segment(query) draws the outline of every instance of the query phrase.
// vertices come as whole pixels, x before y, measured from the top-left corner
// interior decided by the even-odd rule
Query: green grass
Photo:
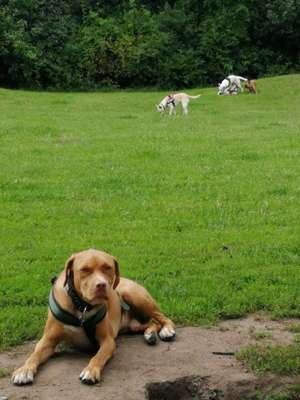
[[[294,333],[300,333],[300,323],[293,324],[291,323],[292,324],[288,324],[286,329]]]
[[[0,370],[0,379],[8,376],[11,374],[11,370],[10,369],[1,367]]]
[[[244,363],[249,368],[253,371],[258,374],[271,373],[281,375],[300,375],[300,335],[298,330],[299,326],[297,323],[292,325],[288,326],[288,330],[294,333],[294,343],[287,346],[277,346],[262,344],[251,345],[241,349],[237,354],[237,359]],[[256,336],[252,334],[252,338],[259,340],[265,338],[265,336]],[[298,394],[300,394],[300,388],[298,388]]]
[[[299,400],[300,390],[300,386],[298,385],[293,385],[289,388],[288,388],[278,391],[269,394],[261,393],[263,392],[257,393],[257,394],[253,400]]]
[[[300,375],[300,344],[293,344],[295,345],[283,346],[250,346],[241,350],[238,355],[237,358],[244,363],[255,372],[259,374],[267,372],[270,372],[282,375]]]
[[[251,338],[255,340],[261,340],[268,339],[272,338],[272,333],[265,331],[255,331],[250,333]]]
[[[299,226],[300,204],[300,74],[258,81],[259,95],[217,96],[216,89],[190,90],[190,94],[203,93],[202,99],[191,101],[189,117],[161,117],[153,106],[167,93],[145,92],[80,93],[48,93],[0,89],[0,139],[1,143],[0,176],[1,189],[0,330],[1,349],[39,334],[45,320],[50,278],[61,270],[67,257],[78,250],[93,247],[105,250],[115,255],[119,261],[122,274],[145,285],[158,301],[164,311],[178,322],[199,324],[239,316],[262,309],[277,317],[300,316],[300,230]]]

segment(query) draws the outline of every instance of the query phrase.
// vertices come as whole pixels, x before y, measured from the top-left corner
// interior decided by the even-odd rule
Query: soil
[[[117,349],[113,358],[104,369],[101,382],[93,386],[86,386],[79,381],[78,377],[82,369],[86,366],[91,355],[71,349],[60,350],[44,365],[40,368],[33,385],[18,387],[10,384],[10,375],[0,379],[0,400],[54,400],[58,399],[75,400],[84,399],[119,400],[189,400],[193,399],[238,400],[254,399],[254,393],[258,388],[268,392],[293,383],[300,383],[300,378],[270,376],[257,377],[236,360],[234,353],[246,345],[260,342],[278,345],[288,345],[294,341],[294,334],[286,329],[288,324],[298,322],[297,320],[271,321],[260,315],[240,319],[224,321],[211,328],[199,327],[177,327],[177,336],[174,342],[160,342],[154,346],[146,345],[142,336],[126,335],[120,336],[117,341]],[[34,347],[35,342],[29,342],[0,354],[0,369],[7,369],[11,371],[22,364]]]

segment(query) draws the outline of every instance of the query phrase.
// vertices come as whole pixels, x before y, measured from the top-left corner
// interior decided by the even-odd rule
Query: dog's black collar
[[[88,303],[81,299],[76,290],[74,286],[73,279],[69,274],[69,276],[67,280],[67,291],[76,309],[80,311],[81,312],[85,312],[89,311],[95,307],[95,306]]]

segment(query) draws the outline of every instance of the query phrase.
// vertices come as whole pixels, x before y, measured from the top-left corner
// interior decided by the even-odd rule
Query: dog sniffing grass
[[[1,283],[0,336],[2,349],[39,335],[46,318],[46,307],[51,277],[59,272],[69,254],[90,247],[102,249],[117,256],[122,276],[136,280],[148,289],[166,314],[180,323],[207,323],[223,318],[237,317],[259,310],[266,310],[276,317],[299,316],[300,252],[299,248],[300,180],[300,117],[299,110],[300,76],[295,75],[257,81],[259,95],[216,96],[216,87],[202,91],[201,101],[191,103],[188,117],[161,118],[154,108],[166,92],[58,93],[0,90],[1,190]],[[187,91],[195,95],[198,90]]]

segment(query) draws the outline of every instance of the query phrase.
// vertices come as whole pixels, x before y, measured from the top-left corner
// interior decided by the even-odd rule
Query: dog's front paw
[[[12,380],[13,384],[18,385],[23,385],[30,384],[32,383],[34,379],[35,371],[26,367],[21,367],[14,372],[12,376]]]
[[[83,383],[91,385],[96,383],[100,381],[100,368],[98,367],[90,367],[88,366],[82,371],[79,377],[79,378],[81,381]]]
[[[166,326],[160,330],[159,335],[160,339],[164,341],[171,341],[175,339],[176,333],[174,329],[170,327],[166,327]]]

